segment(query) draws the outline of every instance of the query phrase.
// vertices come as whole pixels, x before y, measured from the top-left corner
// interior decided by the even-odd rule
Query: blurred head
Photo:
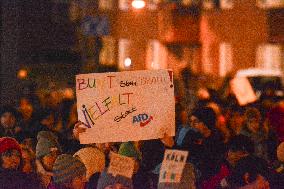
[[[0,114],[0,122],[1,124],[5,129],[14,128],[16,123],[17,112],[14,108],[9,106],[4,106],[6,107],[2,107]]]
[[[56,136],[51,132],[45,131],[40,131],[37,137],[38,142],[36,146],[36,158],[40,160],[41,160],[43,166],[47,171],[51,171],[53,166],[56,159],[60,153],[60,146],[57,140],[58,140]]]
[[[207,107],[202,107],[204,108],[199,108],[194,110],[190,118],[190,126],[196,129],[205,137],[211,136],[210,135],[213,130],[214,131],[215,131],[216,121],[216,115],[214,111],[211,108]]]
[[[20,100],[20,104],[19,111],[20,111],[22,115],[24,120],[29,120],[32,116],[33,111],[33,107],[29,100],[26,98],[21,98]]]
[[[243,127],[244,120],[243,111],[241,108],[235,107],[230,110],[231,111],[228,118],[228,124],[230,128],[233,132],[233,134],[238,135],[241,131]]]
[[[258,132],[260,128],[261,115],[258,109],[254,108],[248,108],[245,113],[245,119],[246,125],[248,130],[254,133]]]
[[[43,109],[45,110],[41,110],[38,114],[38,118],[41,124],[47,127],[52,130],[54,126],[55,121],[54,112],[50,109]]]
[[[29,148],[27,146],[21,145],[22,152],[23,168],[22,167],[23,172],[28,173],[30,173],[34,171],[35,169],[34,165],[35,159],[35,155],[33,151]]]
[[[257,157],[252,156],[248,156],[243,158],[238,162],[233,171],[232,174],[229,179],[231,183],[232,184],[237,187],[249,186],[253,186],[253,188],[262,189],[270,188],[269,187],[269,183],[267,177],[269,172],[268,165],[265,160],[262,159]]]
[[[239,160],[251,154],[253,154],[254,150],[254,145],[252,141],[251,141],[249,137],[243,135],[239,135],[234,137],[233,137],[229,143],[229,146],[227,156],[227,161],[233,166],[235,166]]]
[[[4,138],[0,138],[0,155],[1,159],[0,164],[1,162],[1,167],[5,169],[13,169],[17,170],[20,166],[21,162],[21,148],[19,144],[15,139],[7,137],[2,137]]]
[[[54,164],[53,169],[53,175],[54,173],[53,179],[56,185],[63,185],[69,188],[74,189],[83,189],[85,188],[86,180],[86,168],[82,162],[76,158],[71,155],[65,154],[61,154],[63,155],[58,156]]]

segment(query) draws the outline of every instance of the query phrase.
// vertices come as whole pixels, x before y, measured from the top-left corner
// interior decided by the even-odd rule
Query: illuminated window
[[[161,44],[158,40],[153,40],[149,41],[147,49],[146,62],[146,68],[149,69],[166,69],[167,67],[167,51],[165,46]]]
[[[130,44],[131,44],[130,40],[126,39],[120,39],[119,42],[118,46],[119,46],[118,52],[118,56],[119,66],[118,64],[119,69],[123,69],[122,70],[126,69],[130,66],[131,66],[130,51]],[[130,65],[129,64],[130,62]]]
[[[182,4],[186,6],[198,5],[200,1],[201,0],[182,0]]]
[[[220,44],[219,53],[219,62],[220,60],[219,69],[219,75],[222,77],[227,76],[225,75],[231,71],[233,67],[232,54],[232,48],[231,44],[224,42]]]
[[[119,9],[123,11],[127,11],[129,8],[130,3],[129,0],[119,0]]]
[[[234,0],[220,0],[220,5],[221,9],[232,9],[234,4]]]
[[[284,8],[284,1],[282,0],[257,0],[257,6],[261,8]]]
[[[114,65],[116,63],[115,52],[116,42],[112,37],[106,36],[108,37],[102,37],[103,48],[102,49],[100,53],[100,63],[104,65]]]
[[[256,66],[262,68],[266,69],[270,69],[281,70],[281,64],[283,64],[283,57],[281,45],[273,44],[263,44],[259,46],[258,46],[256,54]]]
[[[112,10],[114,5],[113,4],[114,1],[112,0],[100,0],[99,3],[99,9],[104,10]]]
[[[162,0],[148,0],[147,5],[148,9],[151,10],[156,10],[158,8],[158,4],[162,2]]]
[[[214,0],[204,0],[202,6],[203,4],[203,8],[207,10],[209,10],[215,8],[215,5]]]

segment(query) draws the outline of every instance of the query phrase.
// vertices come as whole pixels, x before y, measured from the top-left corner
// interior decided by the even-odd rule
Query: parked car
[[[275,90],[275,94],[278,96],[282,96],[284,95],[283,91],[284,81],[284,77],[283,72],[282,72],[278,70],[272,70],[255,68],[251,68],[249,69],[239,70],[235,75],[235,77],[244,77],[248,78],[249,81],[257,96],[258,98],[263,93],[265,89],[270,88]]]
[[[225,94],[228,90],[230,86],[229,83],[230,80],[236,78],[244,77],[248,79],[251,85],[254,90],[257,97],[259,98],[263,92],[267,89],[272,89],[275,91],[275,95],[280,97],[284,97],[284,90],[283,92],[284,86],[284,77],[283,72],[282,72],[278,70],[272,70],[256,68],[250,68],[246,69],[239,70],[231,77],[227,78],[223,84],[221,94],[222,96],[226,96]]]

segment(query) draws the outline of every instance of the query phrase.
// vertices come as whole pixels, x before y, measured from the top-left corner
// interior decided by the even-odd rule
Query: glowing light
[[[124,62],[125,67],[129,67],[132,63],[132,62],[130,58],[126,58]]]
[[[28,75],[27,70],[23,69],[22,69],[18,71],[17,77],[20,79],[25,79],[27,76]]]
[[[65,88],[63,91],[63,96],[68,99],[73,99],[74,97],[74,92],[72,88]]]
[[[132,6],[136,9],[141,9],[145,7],[145,3],[144,0],[133,0],[132,2]]]

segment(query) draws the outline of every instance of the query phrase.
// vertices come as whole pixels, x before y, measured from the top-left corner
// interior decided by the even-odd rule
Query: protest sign
[[[188,154],[188,152],[187,151],[173,150],[166,150],[164,156],[164,157],[160,171],[159,178],[159,183],[165,182],[168,183],[179,183],[185,166]]]
[[[111,152],[110,159],[110,164],[108,169],[108,173],[113,175],[114,177],[118,175],[123,176],[128,178],[132,178],[133,173],[134,169],[134,163],[135,165],[134,159]]]
[[[145,140],[161,138],[166,134],[173,137],[175,133],[175,109],[173,79],[173,72],[166,70],[144,70],[142,71],[134,71],[106,73],[81,74],[76,76],[76,87],[77,103],[78,119],[84,123],[87,128],[86,132],[80,134],[80,142],[84,144],[91,143],[119,142]]]
[[[237,99],[239,104],[242,106],[253,102],[257,100],[257,97],[249,81],[246,77],[241,77],[237,78],[234,78],[234,79],[230,81],[230,84],[231,88]]]

